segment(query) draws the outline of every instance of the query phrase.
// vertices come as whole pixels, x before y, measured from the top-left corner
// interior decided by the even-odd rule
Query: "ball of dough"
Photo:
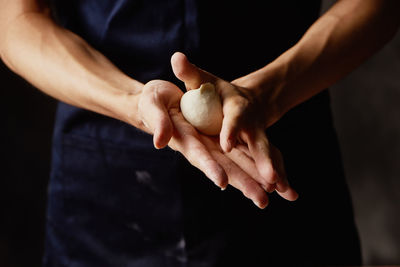
[[[188,122],[201,132],[207,135],[219,135],[222,125],[223,113],[220,96],[216,91],[214,85],[210,83],[205,83],[200,86],[200,88],[188,91],[182,96],[180,103],[181,110],[184,117]]]

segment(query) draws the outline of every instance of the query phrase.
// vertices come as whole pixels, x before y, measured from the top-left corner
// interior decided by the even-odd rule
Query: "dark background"
[[[347,179],[351,190],[355,212],[356,221],[359,229],[361,239],[364,264],[395,264],[400,265],[400,30],[394,39],[364,64],[344,79],[331,88],[332,101],[335,124],[340,142]],[[323,10],[332,4],[334,0],[324,0]]]
[[[55,106],[55,101],[46,96],[20,79],[0,63],[0,90],[1,100],[0,111],[2,115],[1,130],[0,193],[1,200],[0,205],[0,267],[23,266],[39,266],[43,247],[46,189],[47,182],[49,177],[50,151],[52,128]]]
[[[345,79],[331,88],[333,109],[336,127],[341,146],[346,173],[353,197],[356,219],[360,232],[365,263],[372,264],[400,264],[400,34],[398,33],[395,39],[375,56]]]
[[[360,232],[363,252],[364,264],[400,264],[400,113],[400,33],[394,40],[361,67],[331,88],[332,100],[335,122],[341,146],[345,168],[353,197],[356,219]],[[55,101],[39,92],[12,73],[0,62],[0,88],[1,100],[0,111],[3,116],[1,127],[1,141],[0,218],[0,267],[39,266],[43,249],[43,241],[45,214],[46,187],[49,174],[51,137],[55,106]],[[333,1],[324,1],[325,9]]]

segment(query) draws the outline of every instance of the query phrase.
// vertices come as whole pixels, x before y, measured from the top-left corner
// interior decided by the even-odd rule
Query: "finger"
[[[290,186],[286,178],[285,177],[284,181],[279,181],[281,182],[276,183],[276,187],[275,191],[283,198],[289,201],[293,201],[297,200],[299,196],[297,192]]]
[[[278,189],[279,187],[277,186],[276,192],[283,198],[289,201],[293,201],[297,200],[299,196],[297,192],[292,188],[290,187],[287,189],[286,190]]]
[[[298,196],[299,196],[297,192],[290,186],[286,177],[280,180],[282,181],[277,182],[275,191],[283,198],[289,201],[293,201],[297,200]]]
[[[223,113],[224,115],[223,122],[220,134],[220,138],[221,146],[225,152],[229,152],[236,145],[236,141],[238,138],[238,132],[244,127],[244,123],[243,119],[248,108],[249,104],[249,100],[242,96],[238,94],[232,94],[233,90],[223,90],[228,92],[222,93],[225,95],[223,103]],[[221,87],[225,89],[230,87]]]
[[[236,146],[237,141],[237,137],[239,129],[239,121],[240,115],[241,115],[237,109],[233,109],[229,110],[229,108],[224,108],[224,116],[221,129],[220,136],[220,145],[224,152],[229,153],[232,149],[232,148]]]
[[[271,156],[270,149],[270,145],[268,140],[263,130],[259,129],[254,133],[242,132],[242,137],[249,147],[249,150],[259,172],[264,179],[266,183],[271,184],[275,184],[278,180],[278,175],[274,167]]]
[[[277,166],[275,168],[278,174],[279,179],[276,184],[272,184],[268,183],[266,184],[261,181],[259,181],[263,186],[266,191],[270,193],[275,190],[280,196],[287,200],[292,201],[296,200],[298,197],[298,193],[292,188],[290,186],[287,179],[283,160],[282,156],[279,150],[271,144],[270,146],[273,162],[273,166]],[[235,147],[244,153],[251,158],[252,156],[248,147],[244,145],[240,144]]]
[[[248,198],[252,200],[255,205],[262,209],[266,207],[269,201],[268,197],[262,187],[251,177],[247,171],[251,172],[255,176],[257,176],[255,172],[249,168],[243,169],[226,155],[222,153],[219,149],[212,149],[211,152],[212,155],[224,169],[229,179],[229,183],[234,187],[239,190]],[[207,147],[213,147],[218,146],[218,143],[212,141],[212,139],[203,136],[202,140]],[[251,164],[251,160],[247,159],[247,163]],[[244,157],[242,160],[246,160]]]
[[[171,58],[171,63],[172,69],[174,73],[177,78],[184,82],[187,90],[196,89],[200,87],[202,83],[208,82],[212,82],[216,79],[210,74],[205,72],[189,62],[187,58],[184,54],[180,52],[175,52]]]
[[[244,171],[260,184],[264,190],[270,193],[274,191],[275,189],[275,185],[266,183],[259,173],[256,167],[254,160],[245,153],[240,150],[236,148],[234,148],[231,152],[226,154],[230,159],[234,162]]]
[[[175,124],[173,137],[170,142],[172,147],[177,150],[181,152],[189,162],[200,170],[210,179],[218,186],[222,189],[225,189],[228,184],[228,178],[223,167],[215,160],[205,146],[200,141],[195,130],[188,123],[184,121],[183,117],[177,112],[173,112],[175,113],[170,113],[172,121]]]
[[[223,154],[221,152],[214,150],[216,151],[212,151],[212,154],[224,169],[227,174],[230,184],[234,187],[239,190],[248,198],[253,201],[254,204],[261,209],[263,209],[268,206],[269,201],[268,197],[263,188],[243,170],[236,164]]]
[[[274,166],[276,166],[277,171],[280,179],[279,180],[276,184],[276,192],[283,198],[287,200],[292,201],[296,200],[298,198],[298,194],[289,184],[285,170],[283,158],[281,153],[275,146],[271,145],[270,149],[273,156]]]

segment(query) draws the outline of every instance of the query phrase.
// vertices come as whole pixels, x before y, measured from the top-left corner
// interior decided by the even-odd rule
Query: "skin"
[[[259,207],[264,208],[268,203],[268,197],[266,193],[275,190],[285,199],[294,200],[299,196],[287,183],[281,154],[268,140],[264,133],[264,129],[279,120],[287,111],[336,82],[372,55],[394,36],[400,23],[398,16],[400,0],[340,0],[312,26],[298,43],[275,60],[261,69],[230,82],[221,79],[191,64],[184,54],[177,53],[172,56],[171,63],[175,75],[186,84],[187,89],[198,88],[201,83],[209,81],[214,83],[223,100],[224,121],[219,138],[202,135],[184,120],[179,110],[179,100],[182,94],[178,87],[168,81],[154,80],[144,84],[124,74],[99,52],[88,45],[83,39],[71,32],[58,26],[49,15],[49,11],[43,1],[33,0],[0,0],[0,55],[8,67],[45,93],[61,101],[123,121],[154,136],[154,144],[157,149],[167,146],[182,153],[192,165],[200,169],[219,187],[225,188],[228,183],[241,191]],[[253,118],[256,113],[257,120],[248,120],[249,116]]]

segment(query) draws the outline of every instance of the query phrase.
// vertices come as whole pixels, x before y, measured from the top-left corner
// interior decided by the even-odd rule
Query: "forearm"
[[[275,105],[270,113],[279,118],[290,109],[330,86],[350,72],[378,50],[393,37],[397,30],[399,23],[398,17],[400,2],[396,0],[387,1],[381,0],[343,0],[337,2],[332,8],[313,24],[300,41],[293,47],[287,51],[269,65],[243,78],[248,87],[260,88],[263,92],[264,96],[274,102],[271,106]],[[271,83],[275,88],[271,89]],[[273,118],[269,125],[274,122]]]
[[[61,101],[130,123],[139,128],[144,129],[140,120],[136,118],[138,96],[141,91],[143,84],[132,79],[125,75],[100,53],[88,45],[83,39],[69,31],[56,25],[49,16],[42,12],[29,12],[22,13],[6,23],[3,19],[2,29],[4,34],[0,43],[1,58],[11,69],[39,89]]]

